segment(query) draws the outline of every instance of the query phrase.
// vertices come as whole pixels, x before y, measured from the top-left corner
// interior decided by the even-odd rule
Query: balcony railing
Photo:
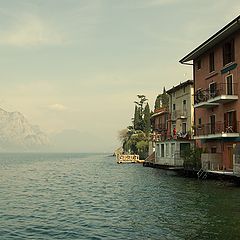
[[[166,131],[160,132],[162,133],[158,132],[155,131],[152,135],[151,137],[151,141],[156,142],[160,141],[164,141],[170,138],[170,136],[169,133],[168,135]]]
[[[210,135],[210,134],[214,135],[219,134],[238,133],[239,135],[240,131],[240,122],[235,122],[237,123],[230,125],[232,124],[227,124],[223,122],[219,121],[219,122],[203,124],[196,126],[195,131],[195,136]]]
[[[171,116],[171,120],[175,120],[181,118],[187,118],[187,110],[173,110]]]
[[[210,101],[211,102],[215,102],[211,100],[213,100],[216,98],[224,95],[225,96],[229,96],[231,101],[231,96],[236,96],[238,93],[238,84],[236,83],[229,84],[225,83],[216,83],[212,88],[210,87],[211,88],[197,90],[195,94],[194,95],[194,103],[197,104],[204,102]]]
[[[154,126],[154,130],[159,132],[166,131],[167,131],[167,123],[164,123],[160,124],[155,124]]]

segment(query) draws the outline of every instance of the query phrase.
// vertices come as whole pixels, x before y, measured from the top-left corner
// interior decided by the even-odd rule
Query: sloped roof
[[[176,91],[184,87],[189,85],[193,85],[193,80],[188,80],[184,82],[179,84],[180,85],[174,86],[170,89],[165,92],[169,94]]]

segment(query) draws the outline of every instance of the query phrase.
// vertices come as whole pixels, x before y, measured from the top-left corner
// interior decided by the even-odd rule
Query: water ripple
[[[156,169],[144,168],[140,165],[117,165],[114,159],[100,154],[0,154],[1,181],[0,194],[0,239],[103,239],[239,239],[240,233],[239,227],[240,221],[240,189],[232,186],[212,181],[204,182],[178,177],[174,173]]]

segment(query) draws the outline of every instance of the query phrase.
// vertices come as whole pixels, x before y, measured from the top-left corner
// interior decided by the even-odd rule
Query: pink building
[[[181,64],[193,64],[194,82],[194,96],[195,128],[194,137],[197,145],[203,149],[202,160],[202,167],[208,170],[220,170],[233,171],[235,163],[234,149],[236,145],[240,143],[240,64],[240,15],[179,61]]]
[[[170,137],[169,118],[170,115],[169,112],[168,108],[161,107],[161,108],[155,110],[153,115],[152,115],[151,119],[153,130],[153,140],[156,141],[164,141],[168,138]]]

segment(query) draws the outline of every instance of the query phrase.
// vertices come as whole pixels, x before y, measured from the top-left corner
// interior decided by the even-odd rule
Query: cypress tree
[[[141,112],[140,106],[139,108],[136,104],[135,108],[134,119],[134,129],[137,130],[142,130],[142,122],[141,124],[142,120],[141,115],[140,110]]]
[[[147,103],[144,110],[144,132],[147,134],[149,134],[151,130],[151,127],[150,114],[151,116],[150,112],[150,108],[148,103]]]
[[[138,109],[136,108],[138,108],[135,104],[135,109],[134,113],[133,124],[134,129],[136,129],[138,120],[137,121],[138,113]]]
[[[169,96],[166,92],[166,90],[164,86],[163,93],[161,96],[162,103],[162,107],[164,107],[168,108],[169,106]]]
[[[159,94],[156,99],[155,102],[154,110],[155,108],[155,110],[160,108],[161,106],[161,94]]]

